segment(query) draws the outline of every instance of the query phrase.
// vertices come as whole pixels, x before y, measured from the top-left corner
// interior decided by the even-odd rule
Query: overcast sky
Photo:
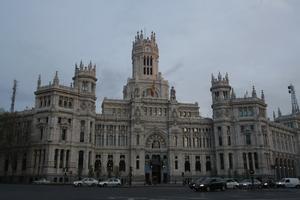
[[[102,97],[121,98],[123,86],[131,75],[131,52],[132,42],[137,31],[143,29],[148,35],[152,30],[156,32],[160,55],[159,67],[165,79],[176,88],[177,100],[184,102],[199,102],[200,112],[204,117],[211,116],[211,104],[210,87],[211,73],[229,73],[230,83],[235,90],[238,96],[243,96],[247,90],[251,93],[252,85],[255,85],[258,93],[263,89],[265,93],[269,114],[279,106],[284,114],[289,113],[291,109],[290,97],[287,88],[288,84],[293,83],[299,98],[300,90],[300,1],[276,0],[221,0],[217,1],[211,0],[168,0],[110,0],[105,1],[95,0],[70,1],[58,0],[45,1],[33,0],[0,0],[0,106],[9,110],[13,79],[17,79],[18,87],[16,99],[16,109],[21,110],[34,105],[34,93],[38,76],[42,75],[42,84],[48,84],[53,78],[55,71],[59,71],[60,82],[69,86],[74,73],[74,63],[82,61],[87,64],[90,60],[97,65],[97,75],[98,79],[97,92],[97,112],[100,112]]]

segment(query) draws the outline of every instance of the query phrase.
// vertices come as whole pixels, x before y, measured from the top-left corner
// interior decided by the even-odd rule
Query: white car
[[[75,187],[86,186],[97,186],[98,182],[99,181],[93,178],[83,178],[83,179],[78,181],[74,181],[73,184]]]
[[[300,180],[297,178],[283,178],[278,182],[276,182],[276,186],[279,187],[295,188],[300,188]]]
[[[107,187],[111,186],[109,187],[116,186],[121,186],[121,180],[117,178],[109,178],[108,180],[104,181],[100,181],[98,184],[99,187]]]
[[[239,183],[235,180],[233,179],[227,179],[226,182],[226,187],[229,189],[234,189],[239,187]]]
[[[50,181],[45,178],[44,178],[31,182],[34,184],[50,184]]]

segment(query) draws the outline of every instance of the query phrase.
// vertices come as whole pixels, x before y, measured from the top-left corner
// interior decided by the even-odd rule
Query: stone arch
[[[151,135],[147,138],[146,143],[146,147],[148,148],[155,149],[166,148],[167,144],[166,146],[166,141],[164,137],[161,135],[156,133]]]

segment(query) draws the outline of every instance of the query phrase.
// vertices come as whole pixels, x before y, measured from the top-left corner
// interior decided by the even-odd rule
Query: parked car
[[[206,177],[202,177],[198,179],[196,179],[191,181],[188,185],[190,189],[195,190],[195,188],[196,184],[197,184],[206,179]]]
[[[264,180],[262,183],[262,188],[275,188],[276,186],[276,182],[275,181],[271,179],[266,179],[268,180]]]
[[[110,178],[104,181],[100,181],[98,184],[99,187],[110,187],[117,186],[121,186],[121,180],[117,178]]]
[[[32,183],[35,184],[50,184],[50,181],[45,178],[41,178],[41,179],[33,181]]]
[[[195,184],[194,189],[196,191],[205,191],[210,192],[208,191],[219,189],[223,191],[227,190],[226,189],[226,183],[224,179],[217,177],[210,177],[205,179],[204,179]]]
[[[300,188],[300,180],[297,178],[282,178],[280,181],[276,182],[276,186],[279,187],[294,188]]]
[[[262,188],[262,184],[259,180],[255,179],[254,178],[252,183],[252,179],[245,179],[239,182],[239,188]]]
[[[74,181],[73,184],[75,187],[86,186],[97,186],[98,182],[99,181],[93,178],[83,178],[82,180]]]
[[[226,187],[229,189],[235,189],[239,187],[239,183],[234,179],[225,179],[226,183]]]

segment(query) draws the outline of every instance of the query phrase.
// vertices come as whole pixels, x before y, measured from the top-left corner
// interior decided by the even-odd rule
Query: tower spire
[[[231,94],[231,98],[234,99],[236,98],[236,95],[233,88],[232,89]]]
[[[56,71],[53,81],[53,85],[59,85],[58,71]]]
[[[256,89],[255,91],[255,86],[253,86],[252,91],[252,96],[253,98],[257,98]]]
[[[278,117],[281,117],[282,115],[280,108],[278,106]]]
[[[265,91],[261,90],[261,98],[264,102],[265,101],[265,97],[264,92]]]
[[[288,90],[291,95],[292,110],[292,114],[298,113],[299,112],[299,108],[298,103],[296,98],[296,94],[294,86],[291,84],[288,86]]]
[[[39,74],[37,84],[37,88],[38,90],[41,86],[41,74]]]
[[[11,105],[10,112],[14,112],[15,102],[16,92],[17,86],[17,82],[18,81],[14,80],[13,85],[13,91],[11,101]]]

